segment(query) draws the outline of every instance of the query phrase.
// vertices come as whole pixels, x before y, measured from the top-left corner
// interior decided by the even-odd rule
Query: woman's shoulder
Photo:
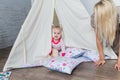
[[[116,7],[117,11],[117,14],[120,15],[120,6],[118,6]]]
[[[117,14],[118,22],[120,25],[120,6],[117,6]]]
[[[91,24],[92,28],[96,29],[95,28],[94,17],[94,12],[91,16]]]

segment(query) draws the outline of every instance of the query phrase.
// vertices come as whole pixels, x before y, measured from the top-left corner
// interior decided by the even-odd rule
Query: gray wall
[[[30,0],[0,0],[0,48],[3,48],[13,45],[14,42],[18,34],[22,24],[23,24],[24,21],[28,13],[31,6]]]
[[[94,14],[93,13],[94,7],[94,5],[99,1],[101,0],[81,0],[81,1],[87,10],[90,15]]]

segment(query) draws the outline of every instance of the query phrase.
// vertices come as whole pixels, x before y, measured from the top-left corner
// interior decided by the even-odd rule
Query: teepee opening
[[[60,26],[60,23],[57,15],[55,10],[54,9],[54,13],[53,24],[55,26]]]

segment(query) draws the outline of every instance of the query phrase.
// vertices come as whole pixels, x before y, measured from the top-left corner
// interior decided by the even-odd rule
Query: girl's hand
[[[99,60],[95,62],[95,65],[98,66],[105,64],[105,60],[103,59],[104,60]]]
[[[120,61],[118,61],[115,65],[115,70],[116,68],[119,72],[120,70]]]

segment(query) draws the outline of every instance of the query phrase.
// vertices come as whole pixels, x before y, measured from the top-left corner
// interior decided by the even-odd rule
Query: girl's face
[[[61,29],[59,28],[53,28],[53,34],[52,35],[55,40],[59,40],[57,39],[61,38]]]

